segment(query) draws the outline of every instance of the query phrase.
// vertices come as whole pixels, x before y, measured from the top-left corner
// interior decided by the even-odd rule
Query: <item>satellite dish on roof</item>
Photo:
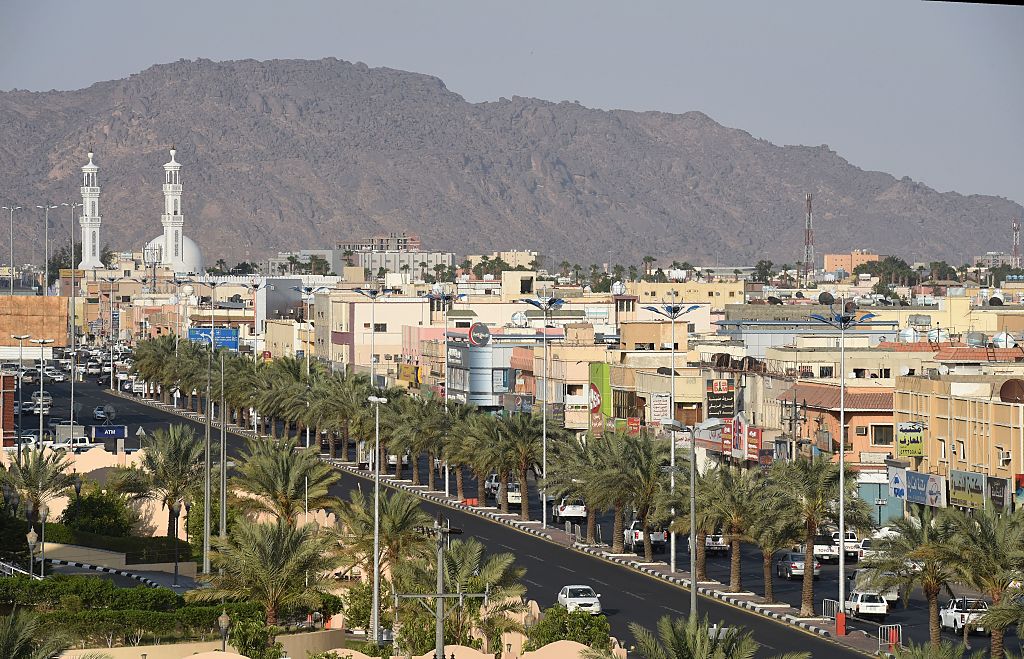
[[[611,287],[611,291],[613,295],[620,296],[625,294],[626,288],[624,284],[620,281],[615,281]]]
[[[1002,402],[1013,403],[1024,403],[1024,381],[1017,379],[1008,379],[1001,385],[999,393]]]
[[[911,369],[907,366],[902,366],[899,370],[899,375],[901,376],[905,376],[909,375]]]
[[[528,319],[526,314],[522,311],[518,311],[513,314],[511,318],[513,326],[519,328],[524,328],[528,326]]]
[[[819,294],[818,298],[818,302],[823,305],[831,305],[835,303],[835,299],[831,293],[824,291]]]

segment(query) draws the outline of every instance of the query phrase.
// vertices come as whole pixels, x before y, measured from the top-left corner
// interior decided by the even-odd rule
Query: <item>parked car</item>
[[[31,395],[31,401],[38,403],[41,399],[44,403],[48,403],[52,404],[52,396],[49,392],[45,391],[33,391]]]
[[[870,583],[868,579],[868,573],[865,569],[850,570],[850,572],[846,575],[852,586],[852,590],[869,591],[879,592],[890,606],[899,600],[899,590],[897,586],[893,585],[883,588],[880,583]],[[885,577],[893,577],[896,575],[891,572],[885,572],[880,576]]]
[[[485,492],[488,496],[496,497],[500,484],[499,476],[495,473],[491,473],[485,480],[484,488]]]
[[[854,590],[850,594],[847,602],[846,609],[853,615],[864,618],[876,618],[880,621],[884,621],[888,613],[888,604],[881,594],[874,592],[866,592]]]
[[[552,516],[555,522],[558,523],[564,520],[585,520],[587,516],[587,508],[584,501],[578,499],[562,498],[558,504],[553,506],[552,512]]]
[[[511,505],[520,505],[522,502],[522,491],[519,482],[509,482],[507,486],[507,493],[508,503]]]
[[[602,610],[600,599],[601,595],[596,593],[592,587],[584,585],[569,585],[562,588],[559,592],[557,600],[559,605],[564,606],[569,612],[580,611],[588,612],[592,615],[597,615],[601,614]]]
[[[76,453],[81,453],[97,447],[103,447],[103,442],[96,441],[86,436],[75,436],[52,440],[43,444],[56,451],[68,451]]]
[[[91,375],[98,375],[101,373],[102,367],[99,362],[88,362],[86,366],[86,374]]]
[[[104,406],[96,406],[93,411],[93,419],[96,421],[105,421],[107,417],[106,416],[106,411]]]
[[[803,577],[805,570],[805,555],[793,552],[788,552],[780,555],[775,564],[776,575],[780,578],[784,576],[791,581],[796,577]],[[815,560],[813,567],[813,579],[819,579],[821,572],[821,563]]]
[[[67,378],[63,371],[53,366],[49,366],[44,369],[44,376],[54,382],[64,382]]]
[[[725,555],[729,553],[731,547],[729,543],[721,532],[706,535],[705,543],[705,552],[709,555]]]
[[[940,627],[952,630],[958,636],[966,627],[968,632],[991,633],[991,631],[978,624],[979,619],[988,612],[989,605],[984,600],[960,597],[949,600],[939,611]]]
[[[636,551],[644,546],[642,527],[640,520],[634,520],[624,531],[624,542],[626,547],[631,551]],[[667,533],[662,530],[652,530],[649,535],[655,552],[660,553],[665,551]]]
[[[865,538],[860,541],[858,552],[858,560],[868,559],[878,555],[878,540],[871,538]]]

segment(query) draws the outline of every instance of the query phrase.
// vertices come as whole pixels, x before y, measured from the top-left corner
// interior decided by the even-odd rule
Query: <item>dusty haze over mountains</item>
[[[720,124],[698,111],[680,115],[594,110],[579,105],[515,97],[488,103],[469,104],[434,77],[330,59],[315,61],[181,61],[73,92],[0,92],[0,191],[21,205],[76,200],[86,149],[92,144],[100,170],[104,242],[117,249],[137,249],[160,232],[162,166],[173,143],[183,166],[185,232],[203,247],[207,262],[262,258],[279,250],[331,246],[348,239],[378,232],[405,231],[421,235],[425,249],[446,249],[462,254],[491,249],[532,248],[561,261],[634,263],[649,253],[663,264],[677,259],[731,265],[767,258],[791,264],[801,257],[804,192],[814,194],[817,253],[862,247],[909,258],[941,257],[958,264],[985,250],[1009,250],[1010,220],[1024,214],[1021,205],[997,197],[935,192],[925,184],[859,169],[826,147],[781,147]],[[22,235],[41,242],[43,223],[32,214],[17,222]],[[51,214],[51,238],[67,234],[67,208]]]

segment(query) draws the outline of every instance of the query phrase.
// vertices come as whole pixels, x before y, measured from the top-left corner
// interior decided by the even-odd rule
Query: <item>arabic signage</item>
[[[447,363],[450,365],[460,366],[464,364],[463,355],[463,349],[456,347],[448,347],[447,352]]]
[[[513,412],[524,412],[528,413],[532,412],[533,404],[532,396],[528,394],[515,394],[507,393],[502,395],[503,408],[508,411]]]
[[[213,332],[215,345],[216,348],[226,348],[237,352],[239,343],[239,330],[236,328],[224,327],[216,327]],[[210,328],[206,327],[193,327],[188,329],[188,338],[192,341],[209,345],[211,341],[210,334]]]
[[[672,418],[671,409],[671,398],[669,394],[659,393],[654,393],[651,398],[651,412],[650,417],[653,422],[664,423]]]
[[[985,476],[978,473],[954,470],[950,470],[950,489],[949,504],[955,506],[973,509],[984,509]]]
[[[735,424],[734,419],[722,419],[723,426],[722,427],[722,455],[732,455],[732,441],[733,429]]]
[[[706,379],[706,417],[723,419],[735,416],[735,385],[733,379]]]
[[[917,422],[901,422],[897,424],[896,440],[897,448],[897,455],[900,457],[922,457],[924,454],[924,428],[922,424]]]
[[[762,428],[747,427],[746,432],[746,459],[752,461],[758,461],[760,455],[762,435]]]
[[[989,476],[986,478],[987,498],[993,509],[997,512],[1003,512],[1008,510],[1010,502],[1009,499],[1009,479],[999,478]]]
[[[590,427],[592,434],[596,437],[602,437],[604,432],[604,420],[603,415],[599,412],[591,412],[590,417]]]
[[[697,445],[706,449],[718,452],[723,452],[722,438],[723,434],[723,429],[716,429],[714,430],[695,430]],[[731,433],[731,425],[730,430]]]
[[[629,434],[634,436],[640,434],[641,426],[639,417],[627,417],[627,429]]]
[[[758,462],[761,467],[767,469],[773,463],[774,455],[774,449],[770,448],[761,448],[758,454]]]
[[[915,503],[937,507],[946,507],[945,482],[945,477],[906,470],[906,500],[911,503]]]
[[[491,334],[488,328],[485,324],[477,322],[471,325],[468,332],[468,341],[471,346],[476,347],[481,347],[485,346],[490,342]]]
[[[906,486],[907,470],[902,467],[896,467],[889,465],[887,469],[889,488],[889,493],[891,497],[903,500],[907,500],[907,490]]]

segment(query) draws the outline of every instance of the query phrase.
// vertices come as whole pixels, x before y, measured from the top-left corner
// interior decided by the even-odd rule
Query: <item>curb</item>
[[[511,519],[506,515],[485,511],[425,490],[423,486],[413,487],[407,483],[382,478],[381,482],[390,488],[403,490],[442,506],[459,510],[494,521],[582,553],[641,572],[662,581],[686,588],[690,587],[691,581],[655,570],[636,561],[607,555],[602,551],[578,544],[562,545],[546,532],[538,530],[516,519]],[[733,596],[725,592],[698,586],[697,593],[801,629],[807,632],[840,643],[829,630],[803,621],[790,614],[780,613],[771,608],[763,607],[751,601]],[[149,399],[133,397],[116,390],[115,395],[199,422],[204,421],[204,415],[178,409]],[[367,478],[368,474],[346,462],[321,456],[321,460],[359,477]],[[229,423],[228,429],[234,434],[251,437],[253,433]],[[841,644],[850,649],[858,649]]]
[[[46,561],[52,565],[83,568],[88,570],[128,577],[136,580],[147,586],[154,588],[162,587],[161,585],[153,580],[143,576],[123,570],[100,566],[84,563],[59,559],[46,559]]]

